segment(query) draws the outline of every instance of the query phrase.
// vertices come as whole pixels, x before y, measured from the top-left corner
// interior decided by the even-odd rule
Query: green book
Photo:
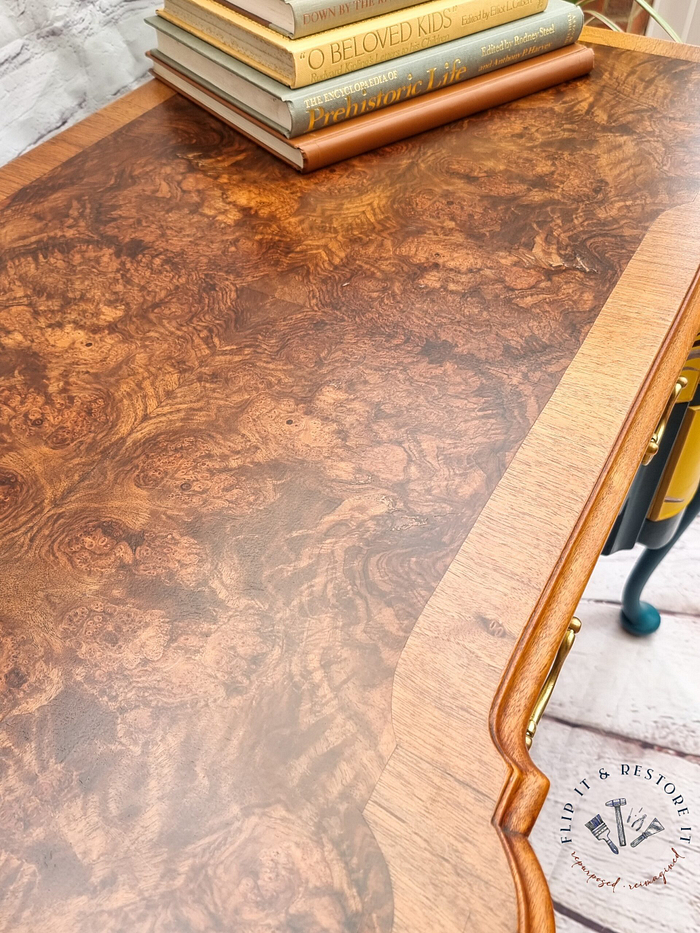
[[[158,47],[151,52],[153,56],[284,135],[291,138],[338,124],[347,120],[560,48],[576,41],[583,25],[583,14],[580,8],[564,0],[551,0],[546,11],[506,24],[299,89],[292,89],[160,17],[145,20],[157,30]]]

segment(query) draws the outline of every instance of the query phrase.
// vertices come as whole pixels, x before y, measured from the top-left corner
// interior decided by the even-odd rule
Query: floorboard
[[[662,627],[649,639],[636,639],[623,633],[618,624],[619,592],[638,553],[625,552],[599,561],[578,611],[584,626],[562,675],[531,751],[535,762],[552,780],[550,793],[531,838],[548,879],[555,904],[558,933],[636,933],[645,928],[660,933],[696,933],[700,925],[700,856],[696,842],[681,844],[671,835],[685,819],[692,827],[700,802],[700,679],[697,674],[700,651],[700,520],[690,529],[653,578],[645,595],[662,610]],[[614,810],[606,811],[595,778],[600,767],[610,772],[609,796],[627,794],[629,800],[623,811],[630,819],[648,811],[645,829],[653,813],[661,820],[666,802],[650,791],[651,782],[637,786],[632,776],[623,781],[614,769],[624,763],[641,765],[640,782],[647,767],[675,782],[691,813],[682,819],[668,819],[665,831],[618,857],[587,833],[582,823],[599,809],[606,815],[612,838],[616,839]],[[600,889],[572,862],[572,850],[587,858],[600,877],[642,878],[649,865],[663,865],[664,852],[673,846],[683,857],[665,877],[642,889]],[[558,832],[562,809],[569,799],[577,802],[573,843],[562,843]],[[595,791],[581,802],[573,788],[585,777]]]
[[[663,561],[650,581],[645,592],[645,599],[665,612],[700,615],[700,520],[694,522],[677,544],[669,556]],[[619,602],[623,585],[629,572],[643,549],[639,547],[631,551],[623,551],[600,560],[584,594],[584,599],[599,601]]]
[[[586,599],[578,607],[583,626],[548,707],[547,715],[572,724],[581,724],[626,738],[634,739],[683,755],[700,757],[700,678],[696,675],[700,656],[700,619],[687,615],[665,615],[660,630],[647,638],[638,638],[625,633],[619,624],[619,604],[597,603]]]

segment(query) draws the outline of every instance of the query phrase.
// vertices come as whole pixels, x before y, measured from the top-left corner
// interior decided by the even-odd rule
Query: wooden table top
[[[2,554],[0,931],[122,933],[469,931],[499,933],[554,930],[547,885],[526,839],[548,787],[524,750],[525,723],[549,665],[700,322],[696,283],[700,259],[700,68],[698,50],[588,31],[598,59],[591,76],[302,178],[182,98],[152,83],[1,171],[2,313],[0,511]]]

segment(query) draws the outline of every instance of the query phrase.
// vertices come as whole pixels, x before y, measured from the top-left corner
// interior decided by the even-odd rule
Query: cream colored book
[[[235,0],[231,5],[278,31],[295,38],[312,34],[419,4],[425,0]]]
[[[164,8],[157,12],[164,18],[292,88],[303,87],[434,46],[541,12],[547,7],[547,0],[436,0],[306,37],[291,39],[215,0],[165,0]]]

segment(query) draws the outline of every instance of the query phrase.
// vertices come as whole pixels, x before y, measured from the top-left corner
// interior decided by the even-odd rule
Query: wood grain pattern
[[[40,177],[76,154],[171,96],[174,92],[160,82],[151,80],[118,100],[41,145],[17,158],[7,165],[0,167],[0,199],[8,197],[30,182]],[[613,33],[600,28],[584,27],[580,40],[587,44],[607,46],[677,59],[696,62],[700,61],[700,48],[693,46],[628,34]]]
[[[485,689],[478,715],[471,718],[474,812],[487,821],[479,836],[464,831],[461,779],[444,762],[414,794],[400,793],[429,759],[405,743],[413,728],[396,705],[397,690],[408,690],[427,603],[656,217],[693,199],[700,176],[700,132],[695,105],[700,72],[692,63],[602,49],[593,79],[528,99],[302,179],[183,100],[171,97],[17,192],[3,208],[2,381],[3,672],[0,929],[18,931],[363,931],[516,928],[516,897],[499,837],[488,824],[508,770],[488,735],[488,708],[527,616],[480,612],[472,665],[449,645],[470,691]],[[674,325],[678,338],[638,415],[642,434],[658,413],[692,313],[676,317],[691,251],[646,327],[634,360],[640,388]],[[555,647],[561,603],[519,691],[503,694],[515,730]],[[417,825],[431,796],[454,816],[447,834],[398,846],[388,821]],[[608,430],[586,465],[600,471],[635,402],[633,389],[612,408]],[[643,443],[634,431],[606,502],[610,517]],[[595,346],[599,365],[631,330],[625,316]],[[520,871],[533,873],[536,908],[546,920],[548,899],[525,848]],[[591,492],[582,478],[549,548]],[[591,428],[567,404],[572,444]],[[581,550],[576,581],[592,567],[595,538]],[[518,808],[512,813],[510,859],[524,832]],[[529,767],[518,746],[506,754],[526,776]],[[425,709],[440,672],[427,671]],[[419,663],[440,657],[431,644]]]
[[[533,767],[524,742],[526,724],[537,695],[675,379],[682,366],[700,320],[697,279],[700,262],[700,199],[665,214],[655,223],[602,310],[581,349],[496,489],[414,628],[396,670],[392,711],[397,746],[365,811],[383,850],[389,852],[399,930],[418,931],[438,915],[441,931],[463,930],[466,916],[476,930],[554,931],[554,920],[545,880],[526,840],[549,788],[546,778]],[[488,833],[494,820],[517,877],[517,911],[506,862]],[[447,838],[458,839],[453,851],[471,856],[450,858],[434,842]],[[425,900],[414,893],[425,874],[435,882]],[[475,886],[476,869],[488,874],[483,892]],[[414,803],[410,821],[405,818],[406,800]],[[496,748],[484,741],[490,727]],[[467,846],[477,838],[477,859]],[[575,467],[576,482],[566,481]],[[575,420],[577,432],[566,430]]]
[[[24,186],[35,180],[143,113],[171,97],[174,92],[161,83],[149,79],[147,83],[132,91],[39,146],[22,155],[0,168],[0,201],[19,191]]]
[[[581,35],[581,40],[587,44],[600,45],[631,51],[637,51],[658,56],[687,61],[700,62],[700,47],[692,45],[638,35],[630,33],[618,33],[602,28],[591,26],[584,26]]]

